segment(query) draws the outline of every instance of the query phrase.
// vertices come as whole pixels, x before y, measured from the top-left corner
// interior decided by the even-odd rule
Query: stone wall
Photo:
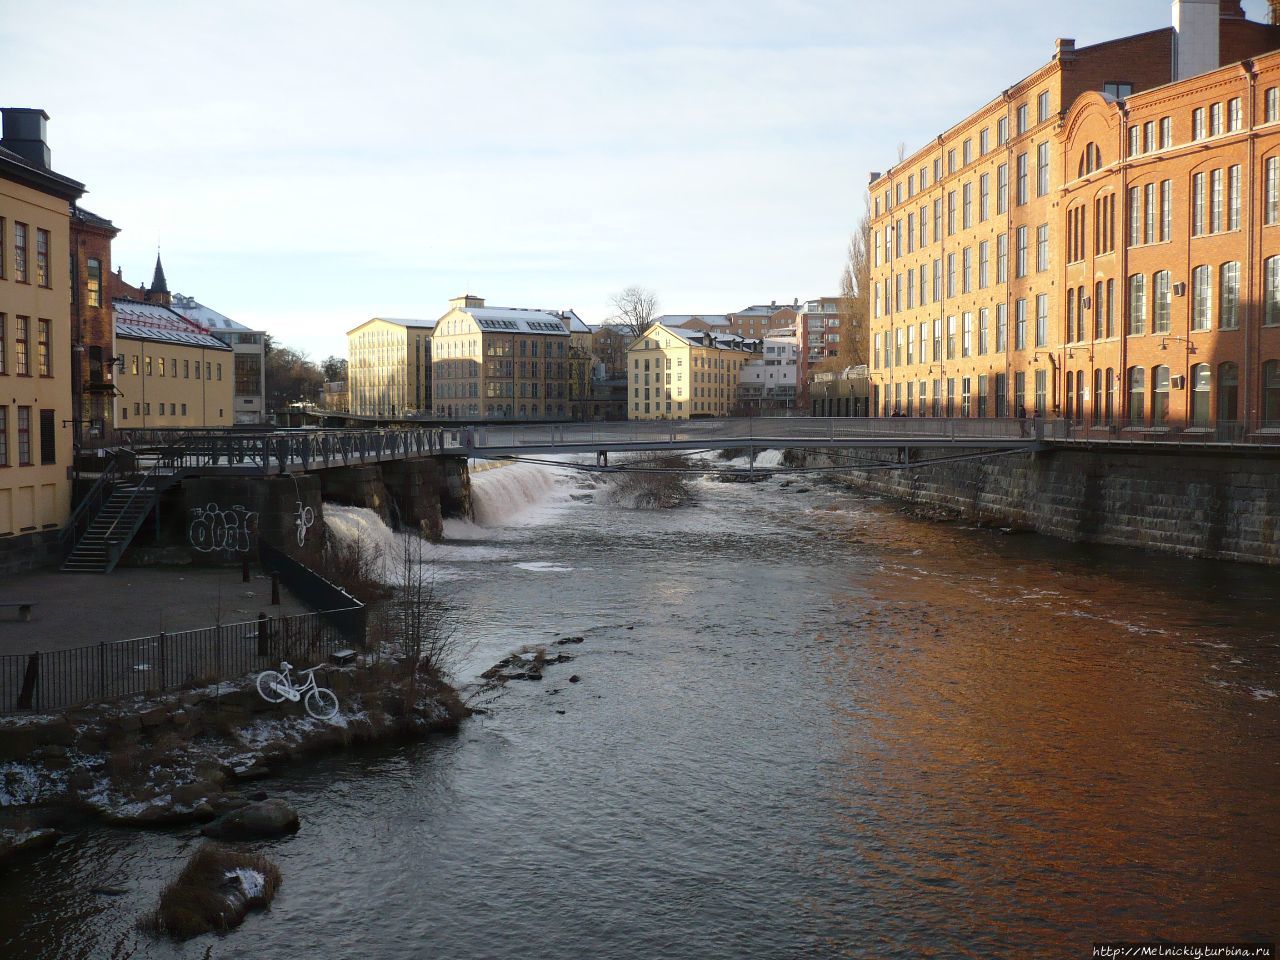
[[[1280,545],[1275,534],[1280,521],[1280,453],[1208,453],[1058,449],[1034,454],[1019,454],[906,470],[862,470],[838,475],[838,480],[862,490],[914,503],[955,509],[969,519],[1025,528],[1067,540],[1133,546],[1182,555],[1280,565]],[[897,452],[872,449],[809,454],[808,461],[855,458],[863,460],[897,461]]]
[[[60,530],[44,530],[0,538],[0,577],[55,567],[63,560],[62,545],[59,540]]]
[[[440,540],[443,530],[441,504],[443,481],[439,462],[434,458],[386,462],[381,466],[382,478],[396,519],[401,526],[413,529],[432,540]]]

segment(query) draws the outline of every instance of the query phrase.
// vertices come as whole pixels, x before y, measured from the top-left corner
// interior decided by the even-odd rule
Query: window
[[[947,317],[946,359],[954,359],[956,348],[956,333],[957,319],[954,315]]]
[[[966,182],[962,187],[962,221],[964,229],[970,229],[973,225],[972,182]]]
[[[1205,234],[1206,216],[1206,186],[1204,173],[1193,174],[1192,183],[1192,236],[1199,236]]]
[[[1129,246],[1136,246],[1141,244],[1142,211],[1141,187],[1131,187],[1128,192],[1129,210]]]
[[[1219,365],[1218,373],[1217,420],[1221,422],[1230,422],[1238,419],[1238,391],[1239,377],[1237,364],[1230,362]]]
[[[1223,104],[1219,102],[1210,106],[1209,132],[1210,136],[1219,136],[1223,131]]]
[[[1003,145],[1008,141],[1009,137],[1008,117],[1002,117],[997,122],[997,145]]]
[[[1192,273],[1193,287],[1192,319],[1191,328],[1194,331],[1208,330],[1211,324],[1212,316],[1212,277],[1209,266],[1202,265],[1194,268]]]
[[[29,281],[27,261],[28,246],[27,235],[27,224],[15,221],[14,228],[14,266],[15,280],[24,284]],[[29,407],[28,409],[28,421],[29,419]]]
[[[1049,193],[1049,179],[1050,167],[1049,163],[1050,151],[1049,143],[1045,142],[1038,145],[1037,150],[1037,197],[1043,197]]]
[[[1227,262],[1220,266],[1219,289],[1219,329],[1232,330],[1239,328],[1239,290],[1240,262]]]
[[[1280,427],[1280,362],[1271,359],[1262,365],[1263,426],[1270,427]]]
[[[956,272],[955,253],[947,254],[946,261],[947,266],[946,289],[946,296],[950,298],[955,296],[956,282]]]
[[[1026,345],[1026,331],[1027,323],[1026,308],[1027,304],[1025,299],[1020,298],[1015,303],[1015,333],[1014,349],[1019,350],[1025,349]]]
[[[1209,233],[1221,233],[1223,229],[1224,195],[1223,169],[1214,169],[1210,175]]]
[[[1049,317],[1048,294],[1038,294],[1036,298],[1036,321],[1035,334],[1037,347],[1047,346],[1048,340],[1048,323]]]
[[[1161,149],[1167,149],[1171,147],[1173,143],[1172,132],[1172,118],[1168,117],[1164,117],[1159,122],[1159,145]]]
[[[1145,369],[1136,366],[1129,369],[1128,377],[1129,399],[1129,419],[1132,424],[1142,424],[1145,420]]]
[[[989,241],[984,240],[980,244],[978,250],[978,289],[986,289],[989,285],[989,262],[990,248]]]
[[[1167,424],[1169,419],[1170,397],[1170,373],[1168,367],[1162,365],[1154,368],[1153,372],[1152,423],[1158,426]]]
[[[1150,153],[1156,149],[1155,137],[1155,121],[1148,121],[1143,124],[1143,153]]]
[[[990,182],[990,178],[989,174],[982,174],[979,179],[979,197],[978,216],[979,222],[985,222],[989,217]]]
[[[1192,141],[1198,141],[1205,138],[1205,112],[1204,108],[1196,108],[1192,114]]]
[[[1037,227],[1037,272],[1046,272],[1049,268],[1049,229],[1048,224],[1043,224]]]
[[[90,257],[87,261],[86,278],[86,302],[88,306],[95,307],[101,306],[102,276],[101,261]]]
[[[29,376],[29,317],[17,316],[15,320],[15,373],[19,376]]]
[[[1265,122],[1270,123],[1280,121],[1280,88],[1272,87],[1265,90]]]
[[[5,246],[5,226],[6,222],[4,218],[0,216],[0,279],[5,278],[5,263],[7,258],[4,254]]]
[[[9,466],[8,439],[8,407],[0,405],[0,467]]]
[[[967,312],[963,314],[962,323],[961,356],[968,357],[972,355],[973,339],[973,314]]]
[[[51,465],[56,464],[55,410],[46,408],[40,410],[40,456],[42,465]]]
[[[42,287],[49,288],[51,284],[49,266],[49,252],[50,236],[49,231],[37,227],[36,234],[36,270],[37,284]]]
[[[1268,326],[1280,325],[1280,256],[1273,256],[1264,261],[1264,301],[1265,307],[1264,324]],[[0,334],[0,343],[4,339]],[[0,322],[4,319],[0,315]],[[0,374],[4,369],[0,367]]]
[[[1232,231],[1240,229],[1241,221],[1241,167],[1233,164],[1228,170],[1228,202],[1227,229]]]
[[[1035,372],[1035,409],[1036,415],[1042,418],[1045,417],[1047,409],[1047,371],[1038,368]]]
[[[1007,305],[1003,303],[996,304],[996,353],[1003,353],[1007,351],[1008,345],[1008,334]]]
[[[972,138],[967,138],[963,141],[962,148],[962,159],[963,165],[967,166],[972,162],[973,156],[972,152],[973,148]]]
[[[1016,131],[1018,135],[1025,133],[1029,128],[1029,114],[1027,104],[1022,104],[1017,107],[1016,114]]]
[[[1016,236],[1015,276],[1021,278],[1026,276],[1027,270],[1028,229],[1025,225],[1017,227]]]
[[[50,331],[51,323],[48,319],[38,319],[37,324],[37,354],[38,372],[41,377],[51,377]]]
[[[1104,94],[1117,99],[1124,99],[1132,94],[1132,84],[1127,82],[1122,82],[1112,81],[1104,83],[1103,90]]]
[[[31,453],[31,408],[27,406],[18,406],[17,410],[18,466],[28,466],[32,464]]]
[[[1137,156],[1141,151],[1141,129],[1138,125],[1133,125],[1128,128],[1128,137],[1129,141],[1128,150],[1128,154],[1131,158]]]
[[[957,157],[955,148],[952,148],[947,151],[946,157],[947,161],[947,174],[953,174],[957,169]]]
[[[1037,119],[1039,123],[1044,123],[1049,119],[1050,111],[1050,95],[1048,91],[1043,91],[1038,95],[1037,102]]]
[[[947,193],[947,236],[953,235],[956,231],[956,212],[957,202],[956,191],[952,190]]]
[[[1145,332],[1146,306],[1145,275],[1141,274],[1134,274],[1129,279],[1129,335],[1139,335]]]
[[[1228,101],[1227,108],[1227,127],[1228,131],[1237,131],[1243,128],[1242,103],[1241,98],[1234,98]]]
[[[1207,364],[1199,364],[1191,367],[1191,421],[1193,425],[1200,427],[1207,427],[1209,423],[1211,388],[1211,367]]]
[[[962,292],[967,293],[971,292],[972,288],[972,261],[973,247],[965,247],[962,252]]]
[[[1008,203],[1009,177],[1008,163],[999,165],[997,172],[997,182],[996,205],[997,214],[1002,214],[1007,211]]]
[[[1152,332],[1158,334],[1166,334],[1170,331],[1171,309],[1171,287],[1169,270],[1156,272],[1153,276],[1152,291]]]
[[[1143,237],[1143,242],[1147,244],[1154,243],[1156,239],[1156,219],[1157,211],[1156,186],[1154,182],[1146,185],[1145,190],[1145,211]]]
[[[1008,278],[1008,267],[1007,234],[1002,233],[997,236],[997,278],[996,283],[1001,284],[1006,283]]]
[[[1025,205],[1028,201],[1028,153],[1022,153],[1016,157],[1016,205]]]
[[[1161,182],[1160,197],[1161,210],[1160,219],[1160,242],[1167,242],[1171,240],[1172,232],[1172,180],[1165,180]]]
[[[6,356],[7,352],[6,333],[6,315],[0,312],[0,375],[8,374]]]
[[[989,128],[984,128],[979,135],[979,156],[985,156],[990,150]]]
[[[981,308],[978,314],[978,336],[977,351],[978,355],[986,355],[989,351],[989,310],[986,308]]]
[[[1280,157],[1268,157],[1265,163],[1265,199],[1264,220],[1266,224],[1271,225],[1280,222]]]

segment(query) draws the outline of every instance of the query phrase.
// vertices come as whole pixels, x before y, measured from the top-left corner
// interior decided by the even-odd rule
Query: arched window
[[[1078,422],[1083,422],[1085,418],[1085,401],[1087,390],[1087,381],[1085,371],[1082,370],[1077,372],[1076,379],[1076,418]]]
[[[1132,424],[1138,425],[1145,423],[1145,369],[1136,366],[1129,369],[1128,375],[1129,401],[1129,419]]]
[[[1192,367],[1191,372],[1191,386],[1192,390],[1191,407],[1191,421],[1193,425],[1200,427],[1207,427],[1210,421],[1211,377],[1211,367],[1207,364],[1199,364]]]
[[[1164,425],[1168,423],[1170,404],[1170,373],[1168,367],[1162,365],[1154,368],[1152,390],[1152,421],[1154,425]]]
[[[1107,368],[1105,374],[1106,389],[1105,416],[1107,424],[1114,423],[1113,419],[1119,408],[1117,403],[1118,381],[1118,375],[1113,368]]]
[[[1233,423],[1239,419],[1238,402],[1239,380],[1238,366],[1232,362],[1225,362],[1219,365],[1218,374],[1217,419],[1219,423]]]
[[[1280,427],[1280,361],[1271,360],[1264,363],[1262,369],[1263,426],[1270,427]]]
[[[1102,407],[1103,387],[1103,371],[1095,368],[1093,382],[1094,380],[1092,403],[1092,420],[1095,425],[1103,422],[1103,411]]]

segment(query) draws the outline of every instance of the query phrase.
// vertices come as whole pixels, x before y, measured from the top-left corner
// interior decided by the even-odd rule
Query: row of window
[[[154,357],[150,355],[140,356],[135,354],[130,357],[130,373],[136,377],[142,369],[146,376],[153,376],[178,378],[178,359],[174,358]],[[193,363],[188,359],[182,359],[182,375],[184,379],[201,379],[201,361],[197,360]],[[223,374],[221,362],[215,363],[205,361],[203,379],[221,381]],[[191,375],[194,368],[194,377]]]
[[[16,429],[16,461],[11,461],[10,418],[10,406],[0,405],[0,467],[33,465],[32,430],[32,406],[18,406],[14,408],[14,425]],[[39,452],[41,465],[56,464],[55,410],[51,409],[39,409]]]
[[[896,329],[891,337],[887,334],[876,334],[873,341],[872,362],[873,369],[890,369],[906,364],[916,364],[918,343],[918,362],[925,363],[975,356],[1007,352],[1009,325],[1006,305],[998,304],[993,311],[987,308],[980,309],[976,315],[970,312],[946,318],[945,327],[942,318]],[[1018,299],[1014,306],[1013,341],[1014,349],[1023,350],[1028,347],[1028,334],[1034,335],[1034,347],[1047,347],[1049,330],[1048,295],[1043,294],[1036,296],[1034,319],[1029,314],[1029,301]]]
[[[886,212],[928,188],[928,166],[922,166],[917,173],[909,174],[904,184],[900,180],[891,191],[887,186],[881,197],[875,198],[874,213],[878,218],[882,211]],[[974,162],[974,139],[970,137],[962,141],[958,152],[956,147],[949,148],[945,157],[946,174],[951,175]],[[1051,115],[1051,100],[1049,90],[1038,92],[1036,99],[1036,123],[1040,124],[1049,120]],[[1029,103],[1021,103],[1015,110],[1017,136],[1031,130]],[[985,157],[991,150],[991,128],[985,126],[977,135],[977,158]],[[997,119],[995,130],[996,147],[1003,146],[1009,139],[1009,122],[1007,116]],[[940,155],[933,162],[933,183],[943,180],[944,160]],[[1047,167],[1048,143],[1041,145]],[[1046,188],[1040,195],[1048,192]]]
[[[23,316],[14,316],[12,326],[12,364],[10,364],[9,325],[7,314],[0,313],[0,375],[13,373],[20,377],[32,375],[31,356],[31,345],[32,325],[31,318]],[[37,318],[35,325],[36,347],[36,373],[43,377],[52,376],[51,321]]]
[[[32,279],[30,255],[31,230],[28,224],[15,220],[12,224],[12,280],[21,283],[30,283]],[[37,226],[34,232],[35,246],[34,279],[38,286],[51,289],[50,254],[50,232]],[[0,279],[9,278],[11,272],[8,268],[10,248],[6,241],[9,226],[5,218],[0,217]]]
[[[152,415],[152,404],[148,402],[134,402],[133,407],[133,413],[135,417]],[[181,408],[181,416],[188,416],[188,405],[184,403],[179,404],[170,402],[168,406],[167,416],[179,416],[178,408]],[[126,402],[120,406],[121,421],[129,420],[129,406]],[[158,416],[166,416],[166,402],[158,402]],[[222,415],[221,409],[218,415]]]

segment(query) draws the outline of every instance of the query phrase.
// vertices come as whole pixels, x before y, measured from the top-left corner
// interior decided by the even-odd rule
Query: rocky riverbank
[[[225,683],[157,698],[127,700],[80,708],[55,716],[9,717],[0,722],[0,857],[17,845],[47,842],[48,834],[36,833],[57,820],[56,813],[94,817],[112,824],[149,828],[210,821],[250,804],[253,784],[297,757],[362,742],[454,731],[469,711],[453,688],[438,678],[419,675],[411,696],[402,665],[394,661],[366,659],[356,665],[328,668],[319,682],[337,693],[341,712],[330,722],[314,720],[297,703],[266,703],[249,682]]]

